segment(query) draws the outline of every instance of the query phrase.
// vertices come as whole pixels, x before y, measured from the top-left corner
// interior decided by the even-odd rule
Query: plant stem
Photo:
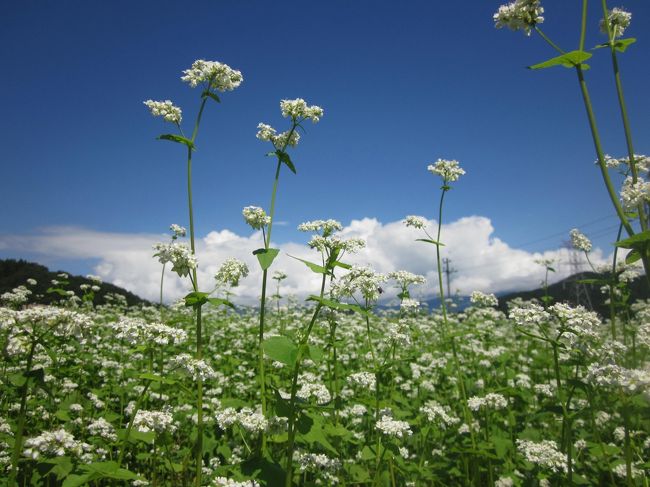
[[[295,411],[296,407],[296,398],[299,372],[303,354],[308,342],[310,334],[322,307],[321,302],[318,302],[307,329],[298,346],[297,356],[294,365],[289,406],[288,431],[288,436],[287,453],[285,461],[285,487],[291,487],[293,482],[293,457],[295,446],[296,427],[295,423],[296,417]],[[323,274],[320,293],[320,298],[323,299],[327,275]]]
[[[18,422],[16,434],[14,441],[14,447],[12,457],[11,469],[9,485],[15,485],[18,473],[18,466],[23,440],[26,415],[26,410],[27,396],[29,380],[26,375],[30,370],[32,366],[34,352],[36,344],[36,340],[32,340],[24,374],[25,382],[21,387],[21,397]]]

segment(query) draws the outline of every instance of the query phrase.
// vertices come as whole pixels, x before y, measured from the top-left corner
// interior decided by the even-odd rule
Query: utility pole
[[[579,274],[583,265],[580,261],[578,252],[572,247],[571,243],[567,242],[565,244],[569,251],[569,263],[571,270],[571,275],[575,281],[575,286],[574,290],[575,296],[575,301],[576,305],[582,305],[591,310],[593,309],[589,293],[585,284],[578,281],[584,276]]]
[[[452,268],[450,268],[450,259],[448,258],[443,258],[444,272],[446,276],[447,298],[451,298],[450,287],[450,275],[457,272],[457,270]]]

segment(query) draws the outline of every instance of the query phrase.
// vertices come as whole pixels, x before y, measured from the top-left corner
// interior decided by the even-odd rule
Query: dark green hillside
[[[64,281],[56,275],[66,271],[58,271],[54,272],[42,265],[22,260],[8,259],[0,260],[0,294],[10,291],[20,285],[26,285],[27,279],[35,279],[38,283],[34,286],[27,286],[32,292],[30,299],[31,303],[49,304],[65,298],[56,293],[48,293],[47,289],[52,287],[52,280]],[[150,304],[149,302],[122,288],[109,283],[101,283],[100,290],[95,293],[94,304],[102,304],[106,302],[105,298],[106,294],[119,294],[125,297],[129,305]],[[80,285],[85,284],[93,285],[93,281],[81,276],[70,275],[66,280],[68,284],[60,286],[62,289],[74,291],[76,295],[81,296]]]
[[[609,305],[605,303],[607,296],[600,291],[601,284],[589,283],[599,279],[603,276],[590,272],[576,274],[558,282],[548,286],[548,295],[553,298],[552,303],[563,302],[575,305],[580,304],[597,312],[604,317],[609,316]],[[534,290],[513,292],[499,296],[499,306],[502,311],[507,311],[507,301],[517,298],[528,300],[535,298],[540,300],[545,294],[543,287]],[[628,284],[630,292],[629,302],[633,302],[639,299],[650,299],[650,292],[644,275]],[[588,281],[581,285],[579,281]]]

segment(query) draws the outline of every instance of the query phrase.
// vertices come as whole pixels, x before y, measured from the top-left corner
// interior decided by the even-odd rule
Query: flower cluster
[[[321,232],[322,236],[327,236],[331,234],[336,231],[340,231],[343,228],[341,223],[337,221],[332,219],[326,220],[317,220],[305,222],[298,225],[297,230],[304,232]]]
[[[381,292],[380,285],[388,279],[384,274],[377,273],[369,267],[366,267],[353,265],[348,273],[332,284],[331,291],[333,296],[338,297],[351,297],[357,292],[361,293],[364,299],[371,302],[377,300]]]
[[[172,263],[172,270],[182,277],[188,276],[191,271],[197,268],[198,263],[196,257],[187,245],[174,242],[169,244],[163,243],[154,244],[153,249],[157,252],[153,255],[156,256],[161,264]]]
[[[473,291],[470,297],[471,303],[475,305],[481,307],[494,307],[498,306],[498,301],[497,297],[493,294],[488,294],[478,291]]]
[[[639,205],[650,201],[650,182],[648,182],[639,177],[635,183],[632,176],[627,176],[623,183],[620,194],[622,204],[626,210],[633,210]]]
[[[324,112],[322,108],[315,105],[308,106],[304,99],[299,98],[292,100],[281,100],[280,106],[283,117],[290,117],[294,120],[303,120],[308,119],[315,123],[317,123],[323,115]]]
[[[540,4],[540,0],[517,0],[506,5],[500,6],[498,10],[493,16],[496,28],[507,27],[514,31],[521,30],[527,35],[530,35],[531,30],[537,24],[543,23],[544,19],[542,15],[544,11]]]
[[[211,485],[213,487],[260,487],[260,484],[254,480],[237,481],[223,477],[216,477],[213,481]]]
[[[604,18],[600,20],[600,31],[605,34],[611,33],[611,37],[615,38],[623,35],[625,30],[628,28],[631,22],[632,14],[620,8],[613,8],[607,15],[607,23]]]
[[[272,126],[262,123],[258,123],[258,131],[256,135],[257,138],[264,141],[269,141],[278,149],[285,149],[287,146],[294,147],[298,144],[300,137],[299,133],[295,130],[290,130],[277,134],[277,131]]]
[[[421,285],[426,283],[426,279],[424,276],[416,274],[403,270],[395,271],[389,273],[387,278],[397,281],[398,285],[402,288],[406,288],[411,285]]]
[[[181,80],[188,83],[193,88],[204,82],[208,88],[222,92],[231,91],[238,87],[243,80],[241,72],[233,69],[227,65],[216,61],[207,61],[199,59],[195,61],[189,69],[183,71],[184,75]]]
[[[176,431],[176,425],[171,414],[166,411],[138,410],[133,420],[133,428],[142,433],[153,431],[160,433],[167,431],[172,432]]]
[[[477,411],[482,408],[497,410],[503,409],[507,407],[508,403],[506,399],[503,395],[496,393],[488,393],[485,397],[473,396],[467,400],[468,406],[472,411]]]
[[[186,228],[183,227],[177,224],[173,224],[169,226],[172,233],[172,239],[176,239],[180,237],[185,237],[186,235]]]
[[[587,371],[586,380],[600,387],[605,387],[616,388],[628,393],[632,394],[650,387],[650,371],[641,369],[628,369],[615,364],[599,364],[595,363],[590,365]]]
[[[583,234],[579,230],[574,228],[570,232],[570,236],[572,245],[576,250],[580,250],[589,253],[592,249],[592,244],[590,240]]]
[[[540,442],[535,442],[527,440],[517,439],[517,448],[524,456],[526,460],[541,467],[549,469],[554,472],[567,472],[567,465],[566,456],[558,450],[556,442],[549,440],[543,440]]]
[[[195,380],[200,380],[205,381],[209,379],[216,378],[217,374],[211,366],[201,359],[196,359],[185,353],[176,356],[171,360],[175,365],[183,369]]]
[[[180,124],[182,120],[182,109],[174,105],[170,100],[160,101],[146,100],[148,101],[143,102],[150,110],[150,111],[153,116],[161,116],[165,121],[177,124]]]
[[[242,211],[243,216],[247,224],[257,231],[264,228],[271,223],[271,218],[266,213],[264,209],[259,207],[253,206],[246,206]]]
[[[219,411],[215,415],[215,419],[220,428],[225,431],[229,427],[235,424],[239,424],[245,430],[252,433],[259,433],[267,430],[269,426],[269,422],[260,411],[257,411],[250,408],[242,408],[238,413],[232,406]]]
[[[421,229],[426,227],[427,223],[426,219],[424,217],[412,215],[408,215],[403,222],[407,227],[412,227],[417,229]]]
[[[432,174],[439,175],[443,180],[445,184],[456,181],[463,175],[467,173],[459,166],[459,162],[455,160],[450,160],[438,159],[435,164],[429,165],[427,168]]]
[[[444,407],[435,401],[430,401],[420,408],[420,412],[424,414],[430,422],[434,422],[441,425],[444,428],[448,426],[452,426],[460,422],[460,419],[450,413],[449,408]]]
[[[178,344],[187,339],[187,333],[185,330],[168,326],[161,323],[148,323],[142,318],[123,316],[120,320],[109,325],[115,333],[115,337],[120,340],[124,340],[133,345],[148,345],[155,344],[159,345]]]
[[[372,372],[360,372],[351,374],[347,379],[350,384],[358,385],[371,391],[375,391],[376,381],[376,376]]]
[[[229,258],[220,267],[214,277],[220,283],[234,287],[238,286],[240,280],[248,276],[249,272],[248,266],[243,262],[235,258]]]
[[[25,441],[23,454],[28,457],[36,460],[43,456],[48,457],[70,455],[80,456],[83,452],[83,444],[75,439],[74,436],[63,429],[52,431],[46,431],[35,437],[29,438]]]
[[[412,435],[409,423],[405,421],[397,420],[388,415],[383,415],[381,419],[376,422],[376,428],[381,432],[389,436],[393,436],[395,437],[402,438],[406,435],[408,436]]]

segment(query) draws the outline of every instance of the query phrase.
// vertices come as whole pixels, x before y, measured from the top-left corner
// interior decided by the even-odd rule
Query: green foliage
[[[281,250],[274,248],[261,248],[254,251],[253,250],[253,254],[256,255],[262,269],[262,270],[266,270],[270,267],[277,256]]]
[[[543,69],[556,66],[561,66],[569,68],[573,68],[579,66],[583,69],[588,69],[588,65],[584,64],[583,62],[592,57],[592,54],[586,51],[574,50],[575,51],[568,52],[559,56],[554,57],[548,60],[528,67],[529,69],[534,70]]]

